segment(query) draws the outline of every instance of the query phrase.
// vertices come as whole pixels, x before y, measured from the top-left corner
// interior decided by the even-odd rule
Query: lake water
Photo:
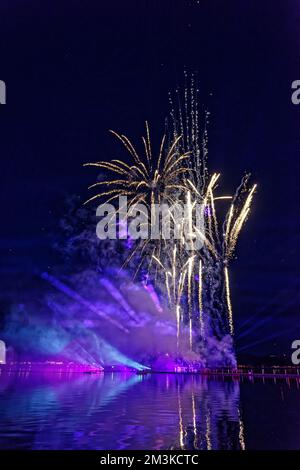
[[[156,374],[144,376],[131,374],[111,373],[92,375],[83,374],[15,372],[10,373],[2,371],[0,377],[0,449],[96,449],[100,450],[123,449],[188,449],[300,449],[300,390],[298,382],[275,381],[250,381],[214,380],[195,375]]]

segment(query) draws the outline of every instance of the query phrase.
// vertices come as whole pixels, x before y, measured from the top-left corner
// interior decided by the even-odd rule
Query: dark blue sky
[[[0,108],[1,201],[0,250],[2,287],[18,278],[21,287],[23,275],[54,265],[47,234],[58,225],[67,195],[76,194],[86,200],[87,186],[95,179],[95,172],[81,167],[83,162],[113,157],[120,150],[107,131],[111,127],[137,139],[142,134],[145,118],[149,121],[153,135],[160,138],[168,108],[168,95],[182,80],[184,68],[198,71],[203,102],[211,113],[209,132],[209,164],[211,171],[221,171],[224,190],[229,191],[236,187],[244,171],[250,170],[259,187],[251,217],[238,245],[238,258],[231,267],[233,301],[237,327],[242,335],[237,344],[247,352],[289,354],[291,341],[300,337],[299,206],[300,108],[291,103],[291,82],[300,78],[300,3],[296,0],[263,1],[221,0],[108,1],[64,1],[2,0],[0,8],[0,77],[7,84],[7,105]]]

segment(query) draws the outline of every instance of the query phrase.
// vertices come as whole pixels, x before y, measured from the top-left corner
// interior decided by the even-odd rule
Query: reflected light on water
[[[291,430],[296,427],[300,417],[297,405],[300,393],[296,383],[287,384],[282,381],[251,382],[226,379],[212,379],[198,375],[160,374],[141,375],[122,373],[83,374],[79,373],[5,372],[0,373],[0,448],[5,449],[166,449],[199,450],[262,448],[299,448],[300,444]],[[289,409],[290,421],[286,427],[282,418]]]

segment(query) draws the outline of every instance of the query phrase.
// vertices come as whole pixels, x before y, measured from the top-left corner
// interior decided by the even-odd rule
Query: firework
[[[121,176],[117,179],[110,179],[97,182],[90,186],[89,189],[102,186],[106,189],[98,193],[86,201],[87,203],[99,198],[108,197],[105,201],[107,203],[117,198],[121,195],[129,196],[129,207],[133,207],[142,202],[149,207],[152,204],[160,204],[166,200],[171,201],[171,196],[175,189],[186,189],[183,182],[175,187],[179,180],[178,176],[190,170],[182,163],[189,158],[189,152],[180,153],[177,146],[181,136],[176,137],[176,138],[166,151],[165,146],[166,135],[163,135],[158,156],[155,160],[152,155],[152,149],[148,124],[146,121],[146,137],[142,137],[144,148],[144,155],[140,156],[131,142],[125,135],[121,135],[114,131],[109,131],[121,141],[133,160],[133,164],[129,164],[124,161],[114,159],[110,162],[105,161],[101,161],[93,163],[87,163],[83,166],[95,166]]]
[[[154,156],[148,123],[146,121],[146,136],[142,138],[143,150],[140,154],[130,140],[124,135],[111,131],[121,142],[131,157],[132,163],[121,160],[102,161],[85,164],[98,167],[112,176],[89,187],[93,189],[101,189],[86,202],[90,202],[99,199],[107,203],[115,200],[120,196],[127,196],[129,217],[140,202],[150,209],[155,204],[161,205],[165,203],[171,206],[185,202],[187,209],[179,219],[170,212],[170,233],[179,235],[166,239],[163,235],[154,240],[150,239],[137,241],[133,249],[123,264],[125,268],[130,261],[139,258],[136,263],[135,278],[141,271],[145,278],[154,280],[158,288],[168,300],[169,307],[175,311],[177,329],[177,343],[179,348],[181,323],[188,325],[190,332],[190,346],[192,350],[194,333],[203,339],[210,330],[218,339],[228,333],[232,335],[234,331],[228,265],[233,256],[240,233],[249,215],[256,188],[255,184],[248,190],[249,175],[245,176],[234,195],[224,195],[217,193],[221,176],[218,172],[210,175],[207,166],[208,145],[207,136],[207,122],[209,113],[205,113],[202,120],[199,106],[198,89],[193,75],[189,86],[185,85],[183,103],[180,102],[178,89],[176,93],[176,103],[170,94],[171,114],[170,125],[167,133],[163,135],[158,151]],[[223,223],[218,214],[218,204],[229,204]],[[197,222],[196,207],[200,207],[203,223],[200,228]],[[201,240],[201,249],[197,248],[197,242]]]

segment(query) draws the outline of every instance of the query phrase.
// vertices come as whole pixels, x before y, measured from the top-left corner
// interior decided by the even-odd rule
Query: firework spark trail
[[[190,348],[192,351],[192,315],[193,311],[192,292],[192,285],[193,265],[193,258],[195,257],[190,257],[188,261],[188,301],[189,321],[189,328]]]
[[[228,269],[227,267],[224,268],[225,280],[226,296],[228,312],[228,317],[229,327],[231,335],[233,335],[234,331],[233,324],[233,318],[231,301],[230,290],[229,278]]]
[[[176,315],[177,319],[176,317],[177,323],[177,351],[179,351],[179,347],[180,333],[180,307],[178,304],[176,307]]]
[[[203,315],[203,311],[202,292],[202,261],[200,258],[199,263],[198,282],[198,299],[199,311],[200,329],[200,333],[203,338],[204,335],[204,330]]]
[[[244,204],[241,209],[231,229],[230,228],[230,223],[233,216],[234,209],[232,205],[231,207],[227,224],[226,236],[227,254],[226,252],[227,257],[232,256],[237,242],[238,237],[243,225],[249,214],[251,205],[255,191],[256,191],[257,186],[255,183],[249,192]]]

